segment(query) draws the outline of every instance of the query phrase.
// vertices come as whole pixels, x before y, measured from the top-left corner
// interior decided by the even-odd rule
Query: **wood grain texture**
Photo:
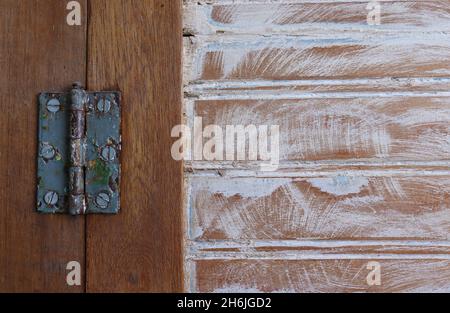
[[[186,270],[185,281],[189,291],[280,292],[373,292],[448,291],[449,257],[449,155],[449,85],[450,69],[445,61],[450,58],[450,8],[447,1],[381,1],[381,26],[367,25],[367,0],[282,0],[195,1],[186,0],[184,8],[184,81],[186,122],[191,126],[195,117],[203,117],[203,125],[280,125],[280,168],[274,172],[260,172],[260,161],[191,161],[186,163]],[[370,287],[366,284],[367,264],[373,258],[382,264],[382,285]]]
[[[169,151],[172,141],[170,134],[171,128],[181,122],[181,52],[182,48],[181,1],[147,0],[143,1],[91,0],[90,5],[88,86],[92,89],[113,89],[122,91],[122,149],[121,213],[116,216],[89,216],[87,220],[87,292],[111,291],[164,292],[182,291],[182,231],[181,227],[182,185],[182,164],[173,161]]]
[[[369,286],[366,280],[370,270],[366,269],[370,260],[354,260],[198,260],[192,266],[192,271],[195,275],[195,281],[191,284],[192,291],[201,292],[324,292],[328,293],[345,292],[450,292],[450,260],[429,260],[425,259],[407,260],[377,260],[381,266],[381,286]]]
[[[300,37],[290,37],[276,36],[258,37],[242,35],[223,38],[209,38],[205,39],[193,37],[185,41],[187,46],[185,50],[186,57],[192,61],[192,66],[185,71],[186,80],[215,80],[230,79],[253,80],[257,79],[274,80],[311,79],[337,79],[391,77],[448,77],[450,73],[450,66],[444,61],[450,57],[450,51],[449,36],[444,34],[436,34],[428,36],[413,36],[377,38],[366,39],[362,38],[352,38],[304,39]]]
[[[40,1],[34,0],[25,1],[5,0],[0,2],[0,67],[2,71],[0,78],[0,104],[3,113],[0,117],[0,174],[0,292],[82,292],[85,287],[69,287],[66,283],[66,264],[71,261],[78,261],[84,267],[84,219],[58,215],[39,215],[36,211],[36,165],[37,129],[37,96],[41,91],[50,90],[60,91],[69,88],[74,81],[85,82],[86,36],[86,1],[79,1],[83,9],[83,26],[71,27],[66,24],[66,2],[57,0]]]
[[[317,36],[326,32],[332,32],[339,36],[344,32],[371,32],[375,33],[400,32],[450,31],[450,9],[446,0],[408,1],[397,1],[379,1],[382,14],[381,19],[381,24],[374,27],[367,24],[367,6],[370,1],[343,1],[339,2],[325,1],[281,1],[277,2],[267,1],[252,2],[248,1],[240,1],[233,3],[229,1],[214,1],[198,5],[199,1],[188,1],[185,7],[185,19],[184,23],[185,33],[197,35],[232,34],[244,34],[263,35],[269,33],[273,34],[300,35],[312,35]]]
[[[450,97],[395,96],[378,94],[378,97],[351,96],[347,99],[332,98],[316,99],[274,100],[250,100],[194,101],[194,116],[203,118],[203,125],[218,125],[225,129],[227,125],[280,125],[280,160],[342,160],[349,159],[390,160],[418,160],[425,161],[450,159]],[[342,93],[335,96],[345,98]],[[225,130],[223,139],[225,143]]]
[[[185,18],[184,25],[185,33],[190,36],[185,42],[185,52],[188,63],[185,80],[256,79],[339,78],[374,77],[416,77],[422,75],[438,77],[448,76],[449,70],[443,59],[448,58],[449,49],[448,40],[448,33],[450,29],[450,13],[447,1],[395,1],[381,2],[381,24],[373,26],[367,23],[367,8],[368,1],[330,2],[311,1],[298,3],[286,1],[275,3],[268,1],[251,2],[247,1],[235,3],[215,1],[211,3],[188,2],[185,6]]]
[[[336,176],[334,177],[294,178],[235,178],[191,177],[190,182],[191,197],[189,211],[190,221],[190,231],[189,238],[193,240],[248,240],[327,239],[343,240],[350,239],[395,239],[450,240],[450,180],[447,176],[437,177],[388,177]]]

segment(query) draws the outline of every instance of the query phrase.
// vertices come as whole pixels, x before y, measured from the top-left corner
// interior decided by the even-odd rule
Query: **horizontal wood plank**
[[[338,160],[361,159],[384,160],[413,160],[428,161],[449,159],[450,153],[450,97],[386,97],[374,97],[339,99],[256,100],[228,100],[214,101],[202,100],[194,102],[194,116],[202,117],[203,126],[218,125],[222,127],[224,142],[226,134],[226,125],[280,125],[280,160]]]
[[[377,239],[393,239],[446,240],[450,239],[450,180],[449,176],[427,177],[363,177],[338,176],[334,177],[299,178],[250,178],[194,177],[190,178],[190,193],[188,210],[189,222],[189,238],[193,240],[276,240],[299,239],[333,239],[337,240],[354,239],[362,240]]]
[[[367,278],[372,270],[367,268],[371,259],[360,260],[353,260],[199,260],[191,263],[191,291],[202,292],[324,292],[328,293],[345,292],[450,292],[450,261],[422,259],[410,260],[376,260],[380,266],[380,285],[368,285]]]
[[[204,39],[194,37],[185,41],[185,56],[188,61],[185,68],[185,81],[233,79],[250,80],[262,79],[269,80],[316,79],[374,78],[381,77],[448,77],[450,73],[450,65],[447,61],[450,57],[450,45],[449,36],[444,34],[437,34],[428,36],[411,36],[364,39],[303,39],[299,37],[262,37],[246,36]]]
[[[382,32],[391,31],[399,32],[404,31],[450,31],[450,8],[447,1],[435,1],[398,1],[380,2],[381,24],[376,26],[367,24],[367,16],[370,10],[366,8],[370,1],[348,1],[336,2],[304,1],[303,3],[286,1],[276,3],[267,1],[258,3],[246,1],[235,3],[219,1],[204,3],[193,1],[185,6],[185,16],[184,27],[186,33],[197,35],[226,34],[250,34],[259,35],[276,34],[301,35],[333,31],[347,32],[352,31]]]

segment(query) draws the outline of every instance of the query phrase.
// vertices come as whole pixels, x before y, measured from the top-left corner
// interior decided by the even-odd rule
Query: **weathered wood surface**
[[[280,125],[280,168],[274,172],[260,172],[258,161],[186,161],[185,231],[186,235],[185,279],[187,289],[193,291],[222,291],[368,292],[449,291],[450,171],[449,85],[450,69],[446,61],[450,56],[450,9],[448,1],[381,1],[381,26],[367,25],[368,1],[290,0],[277,2],[262,0],[218,1],[187,1],[184,7],[184,48],[185,122],[192,126],[194,117],[203,117],[203,125]],[[366,264],[374,258],[382,264],[382,285],[369,287],[366,282]]]
[[[84,286],[68,286],[66,282],[66,265],[71,261],[77,261],[84,267],[85,248],[84,233],[84,219],[60,215],[41,215],[36,212],[36,159],[38,108],[37,96],[40,92],[49,90],[60,91],[69,88],[74,81],[85,82],[86,38],[86,0],[79,1],[82,7],[82,26],[71,27],[66,24],[66,2],[58,0],[39,1],[35,0],[22,1],[10,0],[1,0],[0,6],[0,104],[2,112],[0,118],[0,292],[84,292]]]
[[[363,97],[340,99],[329,98],[319,99],[273,100],[245,100],[195,101],[194,115],[203,118],[203,125],[218,125],[225,129],[226,125],[280,125],[280,160],[336,160],[351,159],[429,160],[445,160],[450,158],[450,97]]]
[[[267,34],[310,35],[316,36],[323,33],[333,31],[337,34],[345,32],[398,32],[450,31],[450,9],[447,0],[405,1],[392,0],[388,1],[377,1],[381,5],[381,24],[375,28],[367,24],[368,5],[371,1],[317,1],[233,1],[205,1],[187,0],[185,8],[185,33],[199,35],[230,34],[244,34],[263,35]]]
[[[181,226],[182,184],[182,164],[174,161],[170,155],[171,139],[170,129],[181,122],[181,58],[182,44],[181,1],[152,0],[138,1],[104,0],[90,0],[88,87],[95,90],[120,90],[122,94],[122,151],[121,212],[116,216],[88,216],[87,221],[87,292],[176,292],[182,290],[182,231]]]
[[[191,290],[202,292],[325,292],[329,293],[342,292],[450,292],[450,261],[427,259],[410,260],[398,259],[394,260],[384,259],[377,260],[381,266],[381,285],[368,286],[367,277],[370,271],[366,268],[369,260],[354,259],[332,260],[199,260],[192,264],[191,270],[196,273],[196,281],[192,282]]]
[[[278,240],[313,238],[318,239],[393,239],[446,240],[450,239],[450,176],[434,177],[379,177],[349,176],[298,178],[230,178],[195,176],[190,179],[190,198],[189,209],[191,213],[189,238],[193,240],[249,240],[253,239]]]
[[[394,77],[445,77],[450,75],[450,66],[446,60],[450,58],[450,44],[447,35],[434,34],[427,36],[418,36],[392,37],[368,39],[351,38],[339,39],[303,39],[299,37],[286,38],[282,36],[254,37],[242,36],[227,37],[216,40],[209,38],[203,40],[195,37],[185,41],[187,45],[185,52],[187,58],[193,60],[193,64],[185,73],[187,80],[260,79],[270,80],[317,79],[331,79]]]
[[[237,79],[295,79],[299,77],[318,78],[330,78],[402,76],[445,76],[449,74],[449,66],[444,60],[448,59],[450,46],[446,36],[450,30],[450,9],[447,1],[393,1],[381,2],[381,25],[367,25],[367,1],[329,2],[313,1],[282,1],[278,3],[245,1],[236,3],[215,1],[211,4],[190,2],[185,7],[185,33],[192,35],[186,42],[185,52],[188,62],[194,62],[186,74],[186,80]]]

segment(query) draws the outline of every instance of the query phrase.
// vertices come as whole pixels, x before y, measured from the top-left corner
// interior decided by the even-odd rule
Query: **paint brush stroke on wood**
[[[390,97],[382,98],[361,97],[344,99],[257,100],[195,101],[195,116],[203,117],[203,125],[215,124],[224,127],[228,125],[280,125],[280,160],[334,160],[357,159],[402,160],[438,160],[450,158],[450,97]]]
[[[191,1],[185,8],[185,32],[196,35],[233,34],[247,34],[262,35],[270,33],[292,35],[301,35],[319,33],[324,30],[340,32],[359,31],[369,32],[434,31],[450,31],[450,8],[447,1],[398,1],[380,2],[381,24],[374,27],[367,23],[368,1],[343,1],[339,3],[330,1],[281,1],[277,3],[267,1],[258,3],[247,1],[241,1],[237,4],[230,1],[213,1],[211,5],[198,5],[198,1]]]
[[[450,170],[450,80],[450,8],[448,0],[411,1],[381,0],[381,26],[367,25],[368,1],[358,0],[213,0],[203,1],[185,0],[184,5],[184,73],[186,122],[192,123],[194,117],[203,117],[203,125],[280,125],[280,169],[271,173],[258,172],[258,162],[195,161],[186,163],[187,176],[186,183],[186,284],[190,291],[213,292],[369,292],[373,291],[394,292],[450,291]],[[382,286],[367,286],[367,263],[374,258],[382,265]]]
[[[443,77],[450,76],[450,65],[447,61],[450,57],[450,36],[438,34],[434,35],[411,37],[391,37],[380,39],[315,39],[305,40],[300,37],[269,37],[260,38],[241,36],[221,39],[203,40],[195,38],[191,39],[185,48],[185,57],[193,61],[192,66],[184,72],[187,80],[214,80],[233,79],[248,80],[261,79],[270,80],[315,79],[337,79],[391,77]]]
[[[196,177],[191,178],[191,201],[190,240],[241,240],[262,239],[267,240],[318,239],[395,239],[446,240],[450,239],[450,177],[358,177],[339,176],[329,177],[297,179],[285,178],[218,178]]]
[[[378,260],[381,267],[381,285],[368,286],[367,281],[367,275],[371,272],[367,268],[368,260],[356,260],[204,260],[193,262],[192,271],[195,275],[192,290],[198,292],[324,292],[328,293],[345,292],[450,292],[450,260]]]

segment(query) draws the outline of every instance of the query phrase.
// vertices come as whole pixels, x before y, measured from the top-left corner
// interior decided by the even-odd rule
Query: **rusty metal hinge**
[[[120,205],[120,178],[121,126],[120,92],[87,92],[77,82],[68,93],[41,93],[39,97],[39,127],[38,164],[37,208],[40,213],[69,213],[73,215],[96,213],[114,214],[118,213]]]

